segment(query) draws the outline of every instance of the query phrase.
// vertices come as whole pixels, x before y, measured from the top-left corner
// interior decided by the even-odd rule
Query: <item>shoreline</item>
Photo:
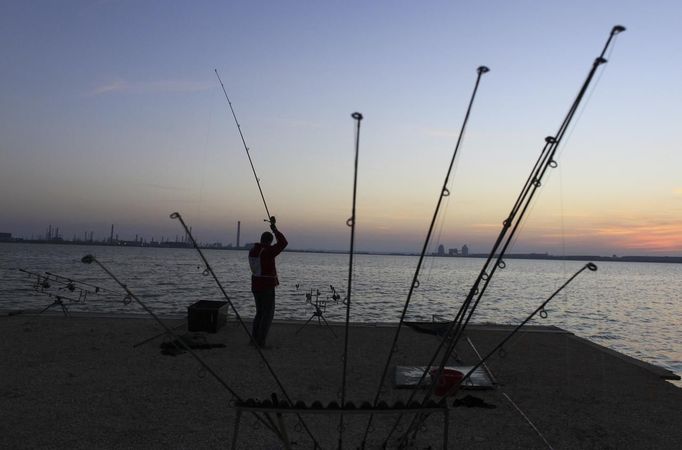
[[[187,353],[173,357],[160,354],[161,336],[134,348],[139,343],[161,333],[159,325],[148,317],[109,317],[75,314],[69,319],[58,314],[0,316],[0,345],[3,353],[1,402],[2,420],[8,431],[0,436],[1,447],[104,448],[225,448],[231,441],[235,416],[228,393],[210,376],[198,377],[199,365]],[[456,398],[471,394],[496,408],[451,408],[448,440],[462,448],[547,448],[545,443],[509,401],[513,401],[554,448],[682,448],[682,390],[661,379],[667,370],[630,358],[553,327],[531,327],[518,333],[505,347],[507,356],[494,355],[487,364],[498,384],[494,390],[460,390]],[[264,353],[293,398],[307,402],[335,400],[339,385],[344,326],[335,322],[328,327],[312,323],[301,329],[302,321],[275,321],[268,340],[275,348]],[[230,321],[216,333],[201,334],[209,342],[226,346],[198,352],[243,398],[266,398],[278,389],[237,323]],[[348,365],[348,399],[357,403],[373,398],[396,324],[352,324]],[[440,338],[404,327],[391,365],[418,365],[425,364]],[[254,428],[253,419],[243,419],[239,437],[240,448],[279,448],[277,439],[269,431]],[[467,335],[482,355],[495,345],[510,327],[496,325],[479,325],[468,328]],[[335,445],[337,420],[320,414],[304,416],[325,449]],[[426,431],[418,434],[417,448],[442,445],[442,417],[435,416],[428,420]],[[349,415],[345,440],[351,449],[357,447],[366,417]],[[371,438],[371,448],[377,447],[392,420],[380,419]],[[293,432],[295,420],[285,414],[284,420],[301,449],[310,447],[306,435]],[[386,400],[404,400],[413,390],[394,389],[388,376]],[[458,355],[466,364],[478,360],[470,347],[458,344]],[[185,316],[163,319],[184,334]]]
[[[585,262],[589,261],[608,262],[660,263],[665,264],[682,264],[682,256],[656,256],[650,255],[638,256],[628,255],[624,256],[574,255],[553,255],[546,253],[529,252],[529,253],[505,254],[506,259],[548,260],[565,261],[578,261]],[[121,244],[113,244],[105,242],[38,241],[22,240],[0,241],[0,244],[63,245],[70,246],[132,248],[177,249],[195,250],[193,246],[183,243],[173,243],[166,245],[135,245],[131,243]],[[419,253],[409,252],[360,251],[356,250],[354,254],[359,255],[382,256],[407,256],[418,257]],[[296,249],[285,249],[284,252],[295,253],[333,254],[348,255],[348,250]],[[471,253],[465,256],[461,255],[450,256],[446,254],[442,255],[434,254],[425,255],[428,257],[445,258],[474,258],[478,259],[488,258],[490,254]],[[250,247],[245,246],[237,247],[219,247],[203,244],[198,246],[203,250],[248,251]]]

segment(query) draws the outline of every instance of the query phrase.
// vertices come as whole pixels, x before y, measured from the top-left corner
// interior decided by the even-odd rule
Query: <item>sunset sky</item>
[[[107,236],[112,223],[121,239],[169,237],[181,234],[179,224],[168,217],[173,210],[181,212],[201,242],[235,243],[237,220],[242,224],[242,242],[255,240],[264,229],[265,212],[241,140],[214,72],[217,68],[232,100],[270,208],[295,249],[341,249],[348,248],[354,156],[354,110],[364,115],[360,140],[356,249],[375,251],[418,251],[423,243],[480,64],[491,68],[481,83],[434,243],[457,248],[467,243],[472,252],[488,252],[542,147],[544,137],[555,133],[614,24],[628,27],[617,39],[558,154],[559,167],[547,176],[512,251],[569,254],[682,256],[682,30],[680,1],[308,1],[4,1],[0,5],[0,231],[23,237],[39,236],[52,224],[68,239],[93,230],[96,240]]]

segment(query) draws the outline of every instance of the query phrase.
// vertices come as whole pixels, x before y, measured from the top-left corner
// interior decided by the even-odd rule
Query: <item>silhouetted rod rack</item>
[[[275,413],[277,417],[279,435],[287,449],[291,447],[282,416],[284,414],[338,414],[342,415],[351,414],[420,414],[443,413],[443,432],[442,437],[444,450],[448,448],[449,417],[449,407],[444,397],[438,401],[430,400],[424,405],[417,401],[406,403],[399,400],[390,405],[382,400],[375,406],[366,400],[357,406],[352,402],[346,402],[343,407],[338,402],[333,401],[325,405],[320,401],[314,401],[309,405],[302,401],[298,401],[292,404],[284,400],[278,400],[274,393],[271,400],[247,399],[243,401],[235,401],[235,408],[237,412],[233,436],[232,448],[236,449],[237,445],[240,421],[242,412],[261,413],[267,414]],[[460,405],[453,403],[453,406],[470,406],[464,404]]]
[[[398,401],[390,405],[383,401],[374,406],[369,402],[364,402],[357,406],[352,402],[346,402],[342,408],[338,402],[333,401],[325,405],[319,401],[315,401],[308,405],[304,401],[299,401],[292,405],[285,401],[280,401],[276,403],[270,400],[249,399],[239,402],[235,402],[235,407],[244,410],[254,411],[285,412],[322,413],[357,413],[384,412],[388,413],[405,412],[438,412],[448,407],[446,401],[442,399],[438,401],[432,400],[428,401],[423,407],[419,401],[413,401],[408,404]]]

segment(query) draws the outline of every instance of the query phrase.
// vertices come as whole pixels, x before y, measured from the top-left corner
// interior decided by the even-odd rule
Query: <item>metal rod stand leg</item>
[[[288,437],[282,414],[281,413],[277,413],[277,417],[278,427],[280,431],[281,436],[280,437],[283,442],[284,445],[286,450],[290,450],[291,449],[291,445]]]
[[[320,316],[324,322],[325,325],[327,326],[334,336],[335,337],[337,337],[332,328],[328,323],[324,317],[325,316],[321,315]]]
[[[295,334],[298,334],[302,329],[306,327],[311,320],[315,317],[315,314],[313,314],[308,320],[305,324],[298,329]]]
[[[235,423],[232,442],[232,450],[236,450],[236,448],[238,437],[239,426],[241,418],[242,413],[240,409],[237,409],[237,414],[235,419]]]
[[[443,449],[446,450],[448,449],[448,445],[449,423],[449,409],[446,407],[444,411],[444,428],[443,445]]]

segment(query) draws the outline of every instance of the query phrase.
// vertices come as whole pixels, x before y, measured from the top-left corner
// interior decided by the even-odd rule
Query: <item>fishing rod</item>
[[[626,29],[622,26],[618,25],[613,27],[600,55],[595,59],[589,72],[581,88],[556,134],[545,138],[545,144],[542,152],[518,199],[508,217],[503,223],[503,227],[495,245],[489,255],[486,266],[482,269],[467,299],[460,309],[461,313],[454,336],[451,340],[442,361],[441,367],[445,365],[447,359],[454,349],[465,328],[469,322],[497,269],[503,269],[507,266],[503,258],[512,242],[537,190],[541,187],[543,177],[549,168],[556,168],[558,164],[555,159],[556,152],[598,68],[607,62],[604,56],[614,37]],[[494,264],[489,264],[493,259],[497,252],[497,257]],[[504,244],[500,249],[499,244],[504,240]],[[477,299],[470,305],[475,295]],[[505,240],[504,236],[509,232]],[[482,287],[478,287],[482,281]]]
[[[626,29],[622,26],[618,25],[613,27],[600,55],[595,59],[589,72],[561,125],[555,136],[546,136],[544,146],[529,176],[507,218],[503,221],[501,230],[487,258],[485,263],[453,320],[447,328],[422,377],[424,378],[428,369],[434,362],[445,346],[439,367],[439,374],[447,362],[463,332],[470,320],[497,269],[504,269],[506,265],[504,256],[516,233],[528,209],[535,194],[542,184],[542,179],[548,168],[556,168],[558,164],[554,158],[558,147],[570,124],[598,68],[607,61],[604,56],[614,37]]]
[[[444,399],[456,393],[462,383],[474,373],[477,369],[485,364],[487,360],[503,348],[506,343],[523,327],[534,317],[539,314],[543,317],[547,316],[545,308],[553,299],[577,277],[586,270],[593,271],[598,271],[598,266],[590,261],[577,271],[521,322],[491,350],[482,358],[479,357],[479,362],[473,366],[454,384],[442,395]],[[412,429],[416,433],[427,416],[422,414],[415,417],[402,436],[400,448],[405,442],[407,436]],[[422,403],[423,406],[435,390],[436,384],[434,381],[431,385]],[[439,368],[434,380],[438,380],[442,374],[443,368]],[[418,386],[423,381],[423,377],[417,383]]]
[[[22,268],[18,268],[19,271],[27,274],[29,278],[35,277],[35,283],[33,283],[33,290],[38,293],[43,294],[56,300],[41,311],[41,313],[53,306],[57,305],[61,306],[66,316],[67,314],[67,309],[62,300],[67,300],[72,303],[85,303],[89,294],[96,294],[105,290],[95,285],[52,273],[47,271],[43,274],[30,271]],[[57,286],[56,290],[61,291],[65,290],[72,294],[77,294],[79,298],[73,298],[48,291],[53,288],[52,282]],[[94,291],[89,289],[94,287]]]
[[[59,275],[46,271],[45,273],[50,276],[54,277],[56,281],[62,282],[66,282],[67,288],[71,290],[71,286],[75,283],[94,288],[96,294],[102,291],[107,292],[107,290],[96,285],[89,283],[72,279],[68,277],[66,277]]]
[[[348,281],[346,304],[345,336],[344,341],[343,366],[341,394],[341,406],[344,407],[346,395],[348,348],[351,296],[353,265],[355,225],[356,221],[356,205],[357,183],[360,130],[361,121],[364,116],[358,112],[354,112],[351,116],[356,122],[355,149],[354,172],[353,185],[352,208],[351,216],[346,223],[351,229],[349,258]],[[343,412],[340,416],[338,446],[339,450],[343,450],[343,433],[344,429]],[[334,288],[330,286],[335,295]]]
[[[205,370],[209,373],[231,394],[233,398],[240,402],[242,401],[241,397],[229,386],[225,380],[221,377],[195,352],[186,343],[182,338],[178,336],[143,302],[105,266],[93,255],[89,254],[80,259],[85,264],[90,264],[95,263],[125,291],[128,298],[134,299],[165,331],[169,336],[174,338],[174,342],[181,346],[185,351],[189,352],[202,367]],[[278,431],[261,417],[254,413],[254,416],[265,426],[278,435]]]
[[[443,199],[449,196],[450,192],[447,187],[454,164],[462,141],[482,75],[490,71],[489,67],[484,66],[477,67],[477,75],[474,88],[469,101],[468,106],[460,131],[440,193],[437,202],[431,222],[429,227],[411,284],[394,337],[391,348],[388,353],[388,357],[381,376],[378,389],[373,402],[373,406],[376,407],[379,401],[392,358],[407,311],[414,291],[419,285],[418,279],[421,267],[427,251]],[[367,438],[373,421],[373,414],[370,414],[365,430],[362,443],[362,448],[365,447]]]
[[[235,112],[231,101],[227,93],[223,83],[218,73],[217,69],[214,69],[215,72],[223,91],[225,97],[227,101],[239,133],[242,142],[248,158],[254,176],[266,211],[267,218],[269,218],[264,221],[271,222],[271,216],[260,184],[260,180],[256,173],[254,165],[251,158],[250,151],[247,145]]]
[[[95,294],[106,290],[98,286],[49,272],[45,271],[45,275],[27,270],[22,268],[17,269],[31,277],[36,277],[37,281],[35,286],[43,289],[47,289],[51,287],[50,282],[54,282],[64,286],[59,289],[66,289],[72,292],[77,290],[82,292]],[[94,288],[94,291],[88,290],[88,287]]]
[[[234,304],[228,295],[224,288],[204,254],[198,245],[188,226],[182,217],[179,212],[175,212],[170,215],[170,219],[177,219],[184,229],[194,248],[198,253],[206,268],[205,272],[211,275],[219,289],[234,313],[237,320],[251,341],[253,341],[253,336],[244,322]],[[290,405],[294,405],[286,390],[262,351],[259,345],[254,345],[254,347],[287,401]],[[296,413],[299,421],[309,436],[313,441],[315,449],[320,448],[320,446],[310,430],[303,420],[300,414]]]

